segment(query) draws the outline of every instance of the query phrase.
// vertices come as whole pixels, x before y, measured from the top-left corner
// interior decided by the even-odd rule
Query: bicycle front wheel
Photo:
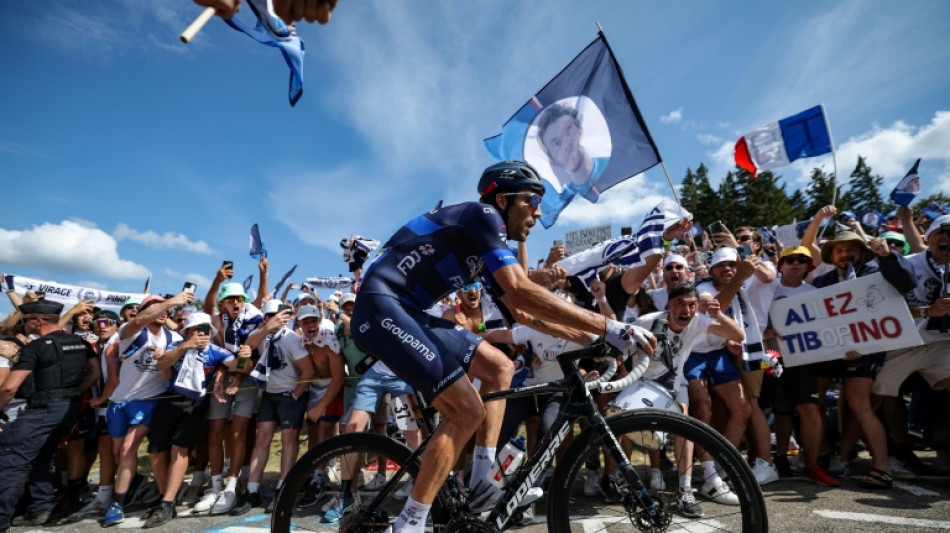
[[[404,445],[387,437],[371,433],[354,433],[334,437],[319,444],[298,459],[288,475],[275,503],[271,529],[278,533],[314,531],[325,532],[366,532],[381,531],[398,516],[410,492],[419,467],[418,461],[409,462],[412,451]],[[444,495],[440,492],[430,513],[435,524],[444,524],[449,518],[444,510]],[[382,489],[386,491],[383,503],[376,509],[366,509]],[[398,472],[405,470],[403,477],[395,484],[387,483]]]
[[[645,530],[658,531],[696,531],[763,532],[768,530],[766,507],[761,491],[750,468],[738,451],[721,435],[700,421],[681,414],[655,409],[639,409],[620,413],[607,418],[608,425],[655,502],[661,505],[660,525],[638,522],[637,515],[643,511],[632,496],[632,491],[606,455],[600,440],[590,427],[565,452],[549,484],[548,507],[549,533],[588,533],[601,532],[621,533]],[[684,498],[679,489],[681,475],[690,475],[695,496]],[[718,476],[724,483],[717,483],[716,475],[706,476],[699,461],[716,461]],[[651,480],[650,467],[659,469],[662,475]]]

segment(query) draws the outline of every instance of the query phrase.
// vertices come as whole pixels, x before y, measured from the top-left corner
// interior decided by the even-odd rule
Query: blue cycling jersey
[[[478,276],[485,266],[491,273],[505,266],[517,264],[517,260],[507,245],[507,228],[495,207],[476,202],[467,202],[433,210],[412,220],[402,227],[383,245],[376,258],[367,268],[360,286],[360,293],[384,294],[397,298],[402,305],[416,310],[427,309],[450,292],[458,290],[466,283]]]

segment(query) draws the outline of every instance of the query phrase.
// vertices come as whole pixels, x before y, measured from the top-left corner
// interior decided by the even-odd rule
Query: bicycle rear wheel
[[[271,529],[277,533],[314,531],[324,532],[363,533],[381,532],[391,523],[402,509],[418,471],[418,461],[408,462],[412,451],[404,445],[387,437],[371,433],[354,433],[334,437],[321,443],[299,458],[289,473],[275,503]],[[366,508],[382,488],[383,480],[390,480],[395,473],[403,469],[407,472],[398,483],[388,488],[385,500],[375,513],[366,512]],[[350,486],[352,501],[347,502],[349,508],[340,522],[327,522],[328,512],[344,494],[344,486]],[[443,504],[444,495],[440,493],[433,505],[430,515],[435,523],[441,525],[448,521]],[[317,469],[325,472],[323,485],[316,492],[308,484]],[[304,498],[307,491],[315,492],[315,498]]]
[[[721,435],[705,424],[681,414],[652,409],[638,409],[609,416],[606,421],[643,482],[649,489],[650,451],[654,452],[654,462],[660,456],[658,467],[663,473],[664,488],[650,491],[651,496],[661,505],[665,524],[650,531],[696,531],[763,532],[768,530],[767,515],[764,499],[750,468],[738,451]],[[584,467],[589,460],[597,459],[604,465],[601,442],[591,428],[587,428],[564,454],[549,484],[548,507],[548,524],[550,533],[621,533],[645,530],[639,526],[635,515],[644,509],[636,508],[630,489],[619,474],[613,477]],[[708,480],[710,488],[716,486],[703,475],[703,468],[693,459],[698,452],[690,453],[673,444],[678,437],[708,452],[717,463],[721,477],[726,480],[735,496],[732,504],[721,503],[727,499],[718,493],[720,503],[695,495],[702,516],[698,518],[696,506],[680,511],[677,506],[679,495],[679,477],[691,466],[694,492],[700,493]],[[585,479],[595,475],[601,492],[594,496],[586,496]],[[624,501],[615,502],[619,495]]]

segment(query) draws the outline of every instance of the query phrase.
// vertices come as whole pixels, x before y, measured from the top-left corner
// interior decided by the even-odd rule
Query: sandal
[[[860,480],[863,485],[868,488],[879,489],[889,489],[893,487],[893,479],[889,473],[877,468],[871,468]]]

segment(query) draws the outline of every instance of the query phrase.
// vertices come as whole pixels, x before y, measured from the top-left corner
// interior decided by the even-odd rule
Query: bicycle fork
[[[638,521],[645,520],[651,523],[659,523],[663,521],[661,505],[651,497],[647,488],[643,483],[614,434],[609,428],[606,420],[597,408],[592,398],[588,402],[586,416],[605,451],[617,465],[618,470],[631,491],[634,501],[630,501],[630,497],[625,497],[623,502],[628,511],[632,513],[638,507],[644,510],[640,513],[635,513]]]

